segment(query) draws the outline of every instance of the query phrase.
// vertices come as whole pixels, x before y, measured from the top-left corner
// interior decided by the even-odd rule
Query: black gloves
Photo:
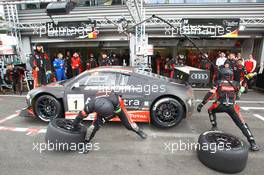
[[[201,103],[197,106],[197,111],[200,112],[201,112],[201,110],[204,105],[205,104]]]

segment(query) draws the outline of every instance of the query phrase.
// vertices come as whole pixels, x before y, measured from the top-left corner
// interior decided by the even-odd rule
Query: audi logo
[[[207,80],[209,78],[207,74],[204,74],[194,73],[191,75],[191,79],[200,80]]]

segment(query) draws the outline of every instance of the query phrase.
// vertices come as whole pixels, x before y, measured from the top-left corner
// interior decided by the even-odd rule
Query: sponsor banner
[[[46,32],[48,36],[48,37],[55,38],[61,37],[74,38],[78,37],[83,38],[96,38],[98,33],[99,32],[94,32],[96,31],[95,27],[91,26],[91,23],[89,22],[80,22],[76,21],[78,22],[60,22],[57,24],[56,24],[52,22],[47,22],[46,25]]]
[[[174,29],[170,27],[165,27],[165,35],[177,36],[184,34],[190,36],[214,37],[222,37],[229,38],[238,37],[239,25],[240,19],[188,19],[184,18],[186,19],[182,19],[180,26],[178,28]]]

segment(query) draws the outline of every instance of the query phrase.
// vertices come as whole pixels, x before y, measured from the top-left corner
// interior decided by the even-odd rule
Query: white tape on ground
[[[11,115],[1,120],[0,119],[0,124],[12,119],[18,116],[17,114],[12,114],[14,115]]]
[[[247,111],[251,109],[256,110],[264,110],[264,107],[242,107],[240,108]]]
[[[16,97],[25,98],[27,96],[25,95],[0,95],[0,97]]]
[[[0,131],[4,131],[15,132],[26,132],[26,135],[32,135],[30,134],[34,135],[42,133],[45,133],[46,131],[46,129],[44,128],[28,128],[16,127],[12,127],[0,126]]]
[[[264,117],[258,114],[253,114],[253,115],[263,121],[264,121]]]
[[[264,104],[264,101],[252,101],[240,100],[235,101],[238,103],[243,103],[256,104]],[[202,102],[202,100],[200,99],[196,99],[195,102]],[[210,102],[214,102],[216,100],[210,100]]]

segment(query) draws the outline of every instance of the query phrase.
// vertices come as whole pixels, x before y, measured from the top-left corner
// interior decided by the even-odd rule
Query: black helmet
[[[108,100],[105,98],[99,98],[95,100],[95,107],[97,114],[103,117],[107,117],[105,118],[112,116],[114,111],[114,107],[112,103]]]
[[[225,68],[225,67],[221,69],[220,72],[220,79],[223,80],[229,80],[229,81],[233,80],[233,71],[229,68]]]

